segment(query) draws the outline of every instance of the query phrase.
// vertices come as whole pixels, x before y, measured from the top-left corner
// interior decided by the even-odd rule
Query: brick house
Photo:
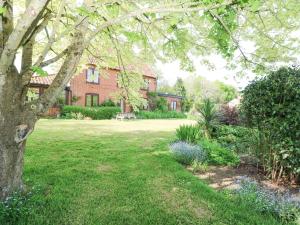
[[[95,64],[87,64],[85,69],[81,72],[73,77],[66,88],[63,97],[66,105],[72,105],[92,107],[99,105],[105,101],[110,99],[114,100],[114,95],[121,89],[118,85],[118,76],[122,71],[117,68],[99,68],[99,70]],[[142,66],[137,72],[142,74],[145,82],[145,86],[140,91],[143,98],[147,100],[148,98],[148,92],[156,92],[157,86],[157,77],[153,71],[149,66]],[[49,75],[45,77],[33,76],[30,84],[30,88],[36,96],[42,94],[47,87],[51,84],[55,77],[55,75]],[[181,98],[182,97],[168,94],[158,93],[159,96],[166,98],[169,105],[169,109],[179,111],[181,110]],[[132,112],[132,107],[123,100],[117,102],[123,112]],[[133,67],[127,67],[126,70],[132,72],[136,72]],[[55,113],[49,112],[48,114],[53,114]]]

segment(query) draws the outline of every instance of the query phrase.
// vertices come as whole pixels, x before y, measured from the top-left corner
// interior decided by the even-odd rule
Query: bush
[[[201,117],[199,121],[199,125],[200,125],[203,127],[205,136],[207,138],[211,138],[212,133],[213,129],[213,126],[215,122],[216,116],[216,110],[215,103],[209,99],[204,99],[202,103],[196,106],[197,109],[201,115]]]
[[[238,153],[244,153],[251,154],[255,155],[257,150],[259,146],[259,142],[258,133],[257,129],[248,128],[240,126],[235,126],[219,125],[214,127],[213,138],[215,139],[223,146],[231,149]]]
[[[116,116],[117,113],[121,112],[120,107],[92,107],[94,108],[75,106],[64,106],[62,110],[62,117],[65,118],[69,118],[72,113],[79,114],[79,113],[85,117],[89,117],[94,120],[112,119],[112,118]]]
[[[166,99],[161,97],[159,97],[157,92],[148,92],[148,105],[150,110],[156,110],[164,112],[168,111],[168,103]]]
[[[179,141],[184,141],[190,143],[195,143],[200,139],[202,135],[202,131],[198,125],[182,125],[177,129],[176,130],[176,136]]]
[[[238,165],[240,161],[238,155],[233,151],[229,149],[222,147],[218,142],[210,140],[204,139],[199,142],[199,144],[200,148],[206,151],[207,155],[207,161],[209,164],[216,165],[223,165],[234,166]]]
[[[239,181],[240,185],[240,189],[237,190],[237,194],[240,199],[250,205],[252,210],[253,209],[259,212],[264,213],[269,213],[273,215],[278,218],[281,222],[286,223],[290,223],[300,218],[300,203],[292,200],[291,196],[288,194],[282,194],[267,190],[260,186],[254,181],[248,178],[245,178]]]
[[[237,108],[235,107],[230,107],[227,105],[222,105],[219,110],[217,114],[218,120],[220,124],[231,125],[238,125],[240,121],[239,117],[239,113]]]
[[[102,104],[99,105],[102,107],[116,107],[116,104],[110,99],[105,100]]]
[[[291,181],[296,181],[300,179],[300,112],[299,108],[300,104],[300,69],[290,68],[282,68],[277,71],[271,73],[267,76],[255,81],[246,87],[243,93],[243,98],[241,103],[241,109],[247,124],[258,129],[259,133],[260,146],[257,156],[265,170],[269,174],[273,180],[277,180],[285,178]]]
[[[186,115],[184,113],[173,111],[162,112],[162,111],[140,111],[136,113],[137,118],[140,119],[163,119],[180,118],[186,118]]]
[[[206,152],[200,147],[196,145],[192,145],[185,142],[176,142],[170,145],[170,149],[174,156],[177,161],[181,163],[186,165],[190,165],[195,161],[200,162],[204,162],[206,159]]]

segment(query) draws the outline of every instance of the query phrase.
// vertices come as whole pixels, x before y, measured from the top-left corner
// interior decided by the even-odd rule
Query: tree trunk
[[[6,77],[4,86],[2,88],[0,98],[0,200],[6,198],[11,193],[16,190],[20,190],[23,188],[22,183],[23,158],[26,141],[27,138],[32,131],[37,120],[36,116],[31,111],[24,109],[23,92],[23,88],[20,82],[21,82],[15,68],[11,67]]]

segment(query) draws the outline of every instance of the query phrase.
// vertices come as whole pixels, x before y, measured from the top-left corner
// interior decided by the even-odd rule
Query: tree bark
[[[15,67],[11,66],[5,77],[5,84],[3,87],[3,93],[0,97],[0,199],[5,199],[8,195],[14,191],[20,190],[23,187],[22,182],[23,160],[24,151],[26,140],[29,135],[32,131],[37,120],[36,116],[30,111],[26,111],[23,107],[24,103],[22,100],[22,86],[20,82],[22,82]]]

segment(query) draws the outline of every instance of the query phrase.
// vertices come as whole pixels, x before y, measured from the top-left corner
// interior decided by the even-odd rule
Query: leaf
[[[36,66],[32,66],[31,68],[34,73],[35,73],[41,77],[49,76],[48,75],[48,73],[40,67]]]
[[[0,15],[4,14],[6,12],[6,8],[4,7],[0,7]]]

